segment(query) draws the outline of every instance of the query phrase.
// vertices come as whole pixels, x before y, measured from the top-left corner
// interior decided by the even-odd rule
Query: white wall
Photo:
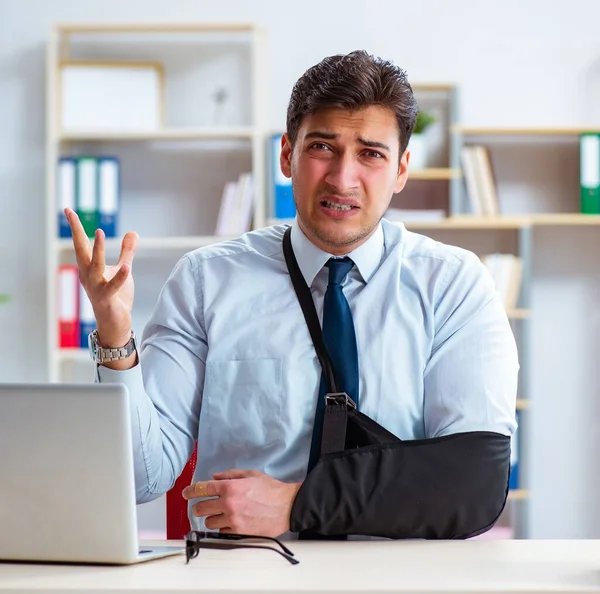
[[[411,81],[448,81],[459,85],[461,122],[473,125],[600,125],[600,45],[598,38],[600,3],[595,0],[572,0],[552,6],[547,0],[512,0],[500,2],[423,0],[410,2],[395,0],[304,0],[300,2],[225,0],[216,3],[187,0],[111,0],[75,2],[67,0],[0,0],[0,291],[13,294],[13,304],[0,306],[0,381],[45,380],[45,314],[44,225],[40,210],[44,198],[44,53],[48,30],[53,21],[256,21],[268,30],[269,126],[283,127],[287,100],[294,81],[309,66],[329,54],[363,48],[396,61],[407,70]],[[534,252],[533,388],[532,437],[534,441],[531,527],[533,537],[600,537],[600,478],[600,443],[597,356],[600,319],[597,304],[599,284],[596,262],[600,230],[536,230]]]

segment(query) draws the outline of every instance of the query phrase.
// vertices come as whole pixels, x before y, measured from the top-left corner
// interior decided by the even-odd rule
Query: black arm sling
[[[510,436],[488,431],[475,431],[419,440],[402,440],[357,409],[346,393],[338,391],[334,369],[323,340],[321,327],[311,294],[297,263],[291,243],[291,227],[287,227],[283,239],[283,249],[287,267],[328,386],[321,443],[321,456],[317,464],[307,476],[294,502],[290,520],[292,531],[300,532],[307,531],[329,536],[353,534],[399,538],[466,538],[485,532],[495,524],[506,503],[510,465]]]

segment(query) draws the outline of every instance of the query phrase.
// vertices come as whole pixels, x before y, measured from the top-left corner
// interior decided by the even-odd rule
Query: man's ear
[[[410,151],[406,149],[401,158],[399,164],[397,177],[394,188],[394,194],[399,193],[404,187],[406,183],[408,176],[408,166],[410,158]]]
[[[284,133],[281,140],[280,165],[281,170],[284,176],[291,179],[292,171],[291,165],[292,149],[292,145],[288,135]]]

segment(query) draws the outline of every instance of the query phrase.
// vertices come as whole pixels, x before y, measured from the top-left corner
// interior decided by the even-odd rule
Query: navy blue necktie
[[[350,308],[343,292],[342,285],[347,275],[355,264],[349,257],[339,259],[332,258],[325,264],[329,269],[329,280],[324,298],[323,313],[323,339],[334,369],[338,390],[347,394],[358,405],[358,358],[355,331]],[[308,469],[309,473],[319,459],[325,406],[325,396],[328,392],[327,381],[322,373],[318,399]]]

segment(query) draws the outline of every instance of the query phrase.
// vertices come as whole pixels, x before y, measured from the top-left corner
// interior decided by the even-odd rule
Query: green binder
[[[580,205],[581,213],[586,214],[600,214],[600,135],[596,133],[587,132],[580,135]]]

